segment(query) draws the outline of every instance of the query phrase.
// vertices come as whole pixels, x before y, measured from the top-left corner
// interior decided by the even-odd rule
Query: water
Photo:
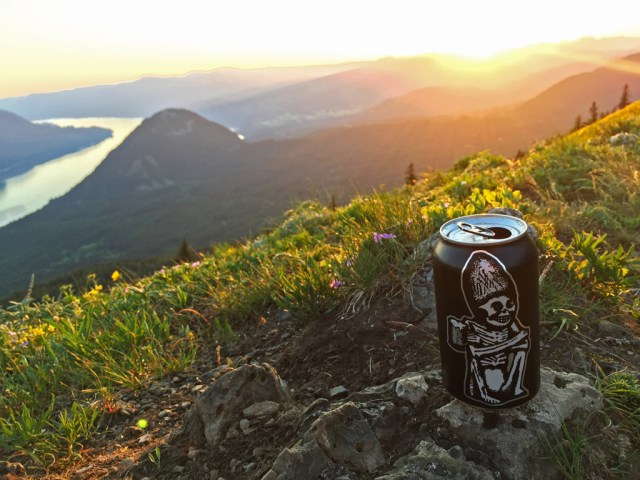
[[[51,200],[65,194],[96,169],[109,152],[118,146],[141,122],[142,118],[82,118],[80,119],[52,119],[40,121],[63,126],[85,127],[96,126],[107,128],[113,131],[112,136],[98,144],[80,151],[57,158],[35,167],[27,173],[8,179],[4,188],[0,189],[0,227],[19,219],[42,208]]]

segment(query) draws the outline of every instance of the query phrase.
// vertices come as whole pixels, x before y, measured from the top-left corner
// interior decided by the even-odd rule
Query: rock
[[[119,462],[119,467],[128,470],[132,469],[135,465],[135,460],[132,458],[125,458]]]
[[[392,471],[382,476],[376,477],[376,480],[426,480],[449,479],[464,480],[468,479],[481,480],[493,480],[497,478],[487,468],[467,460],[459,446],[453,446],[448,451],[438,445],[429,437],[420,442],[411,453],[397,460],[394,464]]]
[[[397,381],[395,390],[397,397],[408,401],[415,406],[417,406],[427,394],[428,386],[422,374],[411,372],[413,373],[406,374]]]
[[[9,478],[13,478],[26,477],[26,470],[23,464],[5,461],[0,461],[0,474]]]
[[[262,477],[262,480],[298,480],[304,478],[317,478],[326,466],[329,460],[317,443],[312,441],[305,442],[302,439],[291,448],[286,448],[279,454],[270,470]]]
[[[326,413],[316,420],[311,428],[315,440],[328,457],[337,463],[353,466],[356,470],[372,472],[385,463],[386,457],[382,448],[377,438],[355,404],[349,402],[336,409]]]
[[[280,409],[280,403],[272,401],[267,400],[267,401],[258,402],[244,409],[243,412],[244,417],[250,419],[275,415]]]
[[[433,282],[433,268],[430,266],[418,272],[411,280],[410,287],[405,294],[405,303],[411,306],[426,315],[423,323],[434,326],[436,326],[437,322],[435,302],[435,294]]]
[[[576,374],[556,372],[546,368],[541,368],[541,387],[537,396],[525,405],[505,410],[487,410],[472,407],[456,400],[438,409],[435,413],[449,424],[451,434],[457,443],[473,448],[485,453],[502,472],[507,479],[534,478],[547,478],[549,465],[537,459],[541,456],[541,439],[560,431],[562,423],[581,412],[589,413],[601,409],[603,404],[602,396],[589,382],[586,378]]]
[[[347,397],[348,395],[348,391],[344,386],[340,385],[341,386],[334,387],[329,390],[329,395],[330,399],[335,400]]]
[[[627,132],[621,132],[614,135],[609,138],[609,144],[613,146],[626,145],[631,145],[640,141],[640,137],[634,134]]]
[[[263,480],[296,480],[302,478],[317,478],[331,461],[354,468],[358,471],[365,471],[372,472],[385,463],[386,456],[377,438],[354,403],[349,402],[341,406],[321,414],[306,432],[301,440],[296,443],[293,447],[284,449],[276,459],[270,470],[263,476]]]
[[[256,412],[249,409],[250,415],[258,412],[275,411],[279,410],[279,404],[287,401],[289,396],[286,385],[270,365],[263,363],[262,365],[246,364],[219,377],[196,400],[194,406],[187,416],[182,434],[190,436],[197,441],[201,441],[201,435],[210,446],[214,446],[222,439],[230,437],[227,432],[233,425],[238,425],[248,407],[256,408]],[[266,401],[273,402],[268,404],[262,403]],[[233,432],[232,437],[237,433]]]

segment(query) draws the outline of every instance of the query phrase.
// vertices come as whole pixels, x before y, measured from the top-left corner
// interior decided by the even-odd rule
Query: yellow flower
[[[115,270],[112,274],[111,276],[111,280],[114,282],[115,282],[119,279],[121,275],[120,275],[119,271]]]

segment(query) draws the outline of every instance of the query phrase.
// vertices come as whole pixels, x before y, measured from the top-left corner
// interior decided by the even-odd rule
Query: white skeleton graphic
[[[466,361],[465,386],[464,392],[467,397],[491,405],[498,405],[528,395],[528,391],[523,385],[523,379],[529,347],[529,328],[521,326],[518,316],[518,291],[515,282],[500,260],[486,251],[473,251],[461,272],[461,284],[466,303],[472,316],[458,318],[448,315],[448,343],[454,350],[465,353]]]

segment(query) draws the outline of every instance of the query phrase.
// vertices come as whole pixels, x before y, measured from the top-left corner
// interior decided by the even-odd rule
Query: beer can
[[[458,218],[447,222],[440,228],[440,236],[434,248],[433,268],[443,380],[445,386],[452,395],[465,403],[490,409],[509,408],[526,403],[538,393],[540,381],[539,333],[538,252],[525,221],[513,216],[494,214],[477,214]]]

